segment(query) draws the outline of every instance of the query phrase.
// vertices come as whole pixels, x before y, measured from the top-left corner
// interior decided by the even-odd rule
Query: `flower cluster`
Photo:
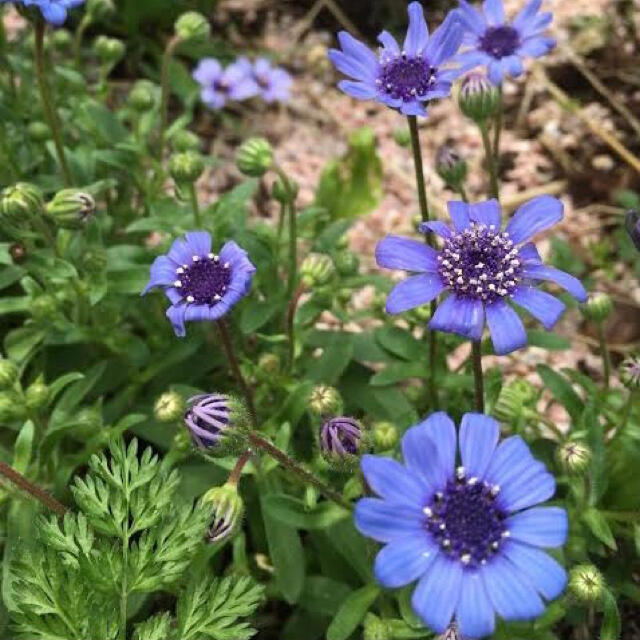
[[[84,4],[85,0],[0,0],[0,4],[12,2],[28,7],[32,6],[39,9],[44,19],[49,23],[56,26],[60,26],[66,21],[68,10]]]
[[[253,62],[242,56],[224,68],[217,59],[207,58],[200,61],[193,74],[193,78],[201,85],[201,100],[213,110],[220,110],[230,101],[241,101],[258,96],[267,103],[280,102],[285,102],[289,101],[292,82],[290,74],[282,68],[273,66],[271,62],[265,58],[259,58]]]

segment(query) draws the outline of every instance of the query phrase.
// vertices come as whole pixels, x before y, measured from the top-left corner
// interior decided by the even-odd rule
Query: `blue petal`
[[[423,274],[409,277],[395,286],[387,297],[386,306],[387,313],[392,314],[396,314],[425,305],[435,299],[441,292],[445,290],[445,286],[438,274]]]
[[[556,40],[550,37],[538,36],[532,36],[523,41],[518,50],[519,54],[523,55],[527,55],[534,58],[538,58],[550,52],[556,45]]]
[[[511,55],[504,57],[501,61],[501,63],[508,73],[513,77],[517,77],[521,75],[524,71],[524,67],[522,61],[518,55]]]
[[[449,201],[447,204],[448,210],[454,229],[458,232],[462,232],[470,226],[469,206],[467,203],[460,201]]]
[[[423,531],[402,539],[395,540],[384,547],[378,554],[375,560],[374,571],[375,578],[379,583],[388,588],[396,588],[404,586],[418,579],[427,571],[438,553],[437,547],[435,547],[427,532]]]
[[[502,299],[499,299],[485,307],[486,317],[494,348],[496,355],[504,355],[527,345],[527,337],[525,329],[521,320],[516,312]]]
[[[67,11],[63,6],[50,3],[45,5],[40,5],[40,9],[43,16],[46,21],[56,26],[62,25],[65,21],[67,17]]]
[[[167,286],[173,284],[178,278],[176,271],[176,264],[166,256],[159,256],[154,261],[150,269],[150,281],[143,291],[142,295],[146,294],[151,288],[158,286]]]
[[[485,477],[491,484],[495,484],[501,487],[506,486],[512,479],[516,478],[527,470],[532,465],[536,462],[531,453],[528,446],[520,436],[512,436],[502,441],[497,448],[488,469]]]
[[[364,66],[361,61],[355,58],[348,56],[340,50],[335,49],[331,49],[328,54],[329,58],[333,64],[340,72],[357,80],[371,80],[371,70]]]
[[[536,234],[549,228],[563,219],[564,204],[558,199],[544,194],[529,201],[517,209],[512,218],[507,225],[506,230],[515,244],[519,244],[528,240]]]
[[[453,469],[448,461],[451,457],[450,452],[453,448],[453,454],[455,458],[455,440],[452,448],[449,442],[452,427],[455,439],[455,427],[449,417],[444,412],[431,415],[431,424],[426,421],[407,430],[402,439],[402,451],[405,464],[415,475],[420,477],[428,488],[429,492],[429,499],[438,491],[443,490],[451,476]],[[446,436],[446,444],[441,437],[438,445],[432,438],[432,433],[436,427],[433,425],[442,418],[446,432],[441,435]],[[441,460],[439,456],[439,448],[446,449],[447,461]]]
[[[371,79],[374,79],[377,75],[379,64],[375,54],[365,45],[345,31],[341,31],[338,35],[338,39],[345,54],[356,59],[361,61],[362,65],[366,68],[371,69]]]
[[[347,80],[343,80],[338,83],[338,88],[348,95],[357,99],[364,100],[374,99],[377,95],[377,91],[374,86],[360,82],[349,81]]]
[[[504,71],[500,61],[492,58],[488,65],[488,78],[494,85],[498,86],[502,84],[503,79],[504,75]]]
[[[503,548],[503,552],[521,574],[526,577],[541,595],[548,600],[553,600],[561,594],[567,584],[567,576],[564,568],[546,553],[538,549],[510,540]]]
[[[173,243],[171,248],[168,253],[168,257],[178,265],[191,264],[193,255],[193,252],[181,237],[173,241]]]
[[[375,253],[378,266],[390,269],[406,270],[416,272],[437,272],[438,264],[437,258],[438,252],[424,243],[400,236],[390,235],[384,238],[377,244]]]
[[[364,455],[361,461],[361,468],[367,483],[376,494],[390,501],[405,503],[422,508],[428,495],[428,488],[409,470],[394,460],[382,456]]]
[[[459,0],[459,6],[458,13],[465,26],[472,32],[479,36],[480,36],[485,32],[487,25],[486,19],[483,14],[465,0]]]
[[[489,226],[494,226],[498,231],[501,227],[501,208],[497,199],[490,199],[490,200],[469,205],[469,216],[472,221]]]
[[[505,23],[505,15],[502,0],[484,0],[483,5],[483,11],[490,25],[499,25]]]
[[[186,305],[182,304],[178,305],[173,305],[167,309],[166,314],[167,317],[170,321],[177,337],[183,337],[186,335],[185,324],[185,317]]]
[[[496,420],[489,416],[477,413],[465,413],[462,419],[459,437],[461,458],[468,477],[483,478],[490,463],[498,441],[500,429]]]
[[[412,596],[412,605],[415,612],[423,621],[427,625],[436,633],[443,633],[448,627],[460,597],[463,575],[462,565],[459,561],[450,559],[439,553],[428,572],[420,580]]]
[[[448,225],[441,221],[431,221],[427,222],[424,222],[419,225],[419,231],[422,233],[434,232],[441,237],[447,239],[451,237],[452,233]]]
[[[400,107],[401,113],[405,115],[426,117],[428,113],[424,106],[420,103],[418,99],[407,102],[403,102]]]
[[[514,302],[526,310],[542,323],[544,327],[549,330],[553,328],[566,308],[562,302],[553,296],[547,293],[533,287],[525,285],[520,285],[514,291],[511,297]]]
[[[525,6],[514,18],[511,25],[520,32],[526,31],[532,24],[542,4],[542,0],[530,0]]]
[[[188,304],[185,313],[185,321],[206,321],[211,319],[211,306],[204,304]]]
[[[541,264],[526,264],[522,272],[524,277],[536,280],[552,281],[567,291],[580,302],[586,302],[588,295],[582,283],[575,277],[565,272],[555,268]]]
[[[219,61],[212,58],[205,58],[199,62],[192,75],[195,81],[204,86],[210,86],[219,78],[222,73],[222,67]]]
[[[463,576],[460,598],[456,610],[456,619],[460,633],[463,638],[481,638],[491,635],[495,628],[495,616],[494,609],[488,597],[480,572],[476,571],[466,571]]]
[[[387,31],[382,31],[378,37],[378,41],[382,44],[384,48],[386,53],[392,55],[396,55],[400,54],[400,49],[398,44],[395,38]]]
[[[395,503],[373,498],[363,498],[356,503],[354,517],[356,527],[363,535],[385,543],[400,539],[405,539],[410,536],[416,536],[423,535],[425,531],[424,526],[425,517],[420,509],[403,504]]]
[[[541,263],[542,259],[536,247],[533,243],[526,243],[518,249],[518,257],[523,261],[531,261]]]
[[[233,241],[228,241],[222,248],[219,255],[220,259],[223,263],[229,262],[234,270],[243,270],[252,274],[256,272],[256,267],[251,262],[246,251]]]
[[[504,620],[529,620],[540,616],[544,610],[544,605],[537,592],[529,583],[522,580],[512,564],[503,555],[497,555],[485,566],[481,569],[481,573],[487,593],[495,609]]]
[[[434,32],[425,50],[425,55],[429,60],[431,65],[437,68],[449,62],[456,54],[462,43],[464,37],[465,31],[459,15],[456,11],[450,11],[443,22]]]
[[[193,255],[197,255],[201,257],[207,256],[211,251],[211,237],[209,233],[204,231],[194,231],[192,232],[186,232],[185,237],[186,241],[193,251]]]
[[[452,294],[438,306],[438,308],[429,323],[429,329],[453,333],[466,337],[478,342],[482,337],[484,325],[484,309],[481,301],[469,298],[462,298]]]
[[[409,56],[415,56],[423,51],[429,39],[428,27],[426,23],[422,6],[419,2],[413,2],[408,5],[409,25],[403,47],[405,53]]]
[[[554,495],[556,488],[555,477],[546,471],[546,467],[539,461],[531,465],[516,478],[503,485],[498,499],[501,505],[509,511],[513,512],[521,510],[546,501]]]
[[[455,58],[455,62],[461,65],[462,72],[465,72],[479,66],[483,66],[491,63],[492,58],[483,52],[474,50],[470,50],[460,54]]]
[[[514,540],[538,547],[553,548],[562,546],[566,541],[568,529],[568,518],[565,510],[558,507],[535,507],[514,515],[510,517],[505,521],[511,536]]]

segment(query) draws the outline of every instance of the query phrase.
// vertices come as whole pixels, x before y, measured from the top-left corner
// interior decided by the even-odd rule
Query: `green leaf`
[[[600,632],[600,640],[619,640],[621,632],[621,619],[615,596],[609,589],[605,588],[602,599],[603,613],[603,617]]]
[[[3,315],[11,313],[22,313],[28,310],[31,304],[31,299],[25,295],[20,297],[8,297],[0,298],[0,315]]]
[[[352,592],[345,600],[333,619],[327,631],[326,636],[327,640],[346,640],[356,629],[380,593],[380,588],[375,585],[371,584]]]
[[[527,332],[529,345],[534,346],[552,351],[559,351],[571,349],[571,341],[564,337],[554,333],[541,330],[530,330]]]
[[[574,422],[578,422],[584,408],[584,403],[575,391],[569,381],[560,374],[554,371],[546,365],[538,365],[536,369],[538,373],[545,385],[550,391],[554,397],[567,411]]]
[[[420,359],[425,350],[424,345],[417,340],[409,331],[396,327],[384,327],[375,331],[375,338],[382,347],[394,355],[408,361],[414,361]]]
[[[22,327],[11,331],[5,336],[4,343],[5,352],[9,358],[19,362],[26,360],[30,354],[42,341],[44,337],[44,331],[31,327]]]
[[[35,430],[34,424],[31,420],[27,420],[24,424],[19,433],[14,445],[14,451],[13,468],[20,473],[25,474],[31,461],[33,441]]]
[[[306,580],[299,604],[308,611],[317,613],[328,616],[333,616],[338,610],[342,604],[352,591],[351,587],[341,582],[322,576],[309,576]]]
[[[266,324],[277,313],[280,308],[283,300],[278,297],[263,301],[251,299],[246,302],[242,311],[239,324],[241,331],[245,334],[252,334]]]
[[[331,502],[321,502],[312,510],[307,509],[304,502],[286,494],[269,494],[262,500],[265,511],[280,522],[298,529],[310,530],[327,528],[350,515],[348,511]]]
[[[336,334],[323,351],[318,359],[312,359],[307,371],[307,378],[315,382],[323,382],[327,384],[335,384],[349,365],[353,355],[353,345],[351,341],[345,341],[340,334]]]
[[[598,510],[594,508],[588,508],[582,515],[583,520],[593,535],[607,546],[613,550],[617,550],[617,545],[610,527],[604,515]]]
[[[166,640],[170,637],[171,625],[171,615],[166,611],[165,613],[155,615],[144,622],[136,625],[133,640]]]
[[[428,377],[428,370],[425,362],[410,362],[406,363],[396,363],[388,365],[386,368],[372,376],[370,380],[370,385],[378,387],[392,385],[410,378],[424,378]]]

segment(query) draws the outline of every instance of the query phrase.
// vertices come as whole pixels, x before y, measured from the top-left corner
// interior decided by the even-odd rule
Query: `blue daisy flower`
[[[211,58],[201,60],[193,73],[194,80],[201,85],[201,100],[213,110],[222,109],[228,101],[241,101],[259,95],[260,88],[253,77],[253,70],[250,61],[245,58],[240,58],[233,63],[224,68],[218,60]]]
[[[456,59],[466,70],[478,66],[487,66],[489,79],[496,85],[502,83],[504,76],[509,75],[516,77],[523,73],[523,59],[527,57],[538,58],[548,53],[556,44],[556,40],[543,34],[552,20],[552,13],[538,13],[543,0],[531,0],[515,17],[511,23],[507,22],[502,0],[484,0],[482,13],[464,0],[460,0],[458,12],[461,20],[469,32],[465,39],[471,48]]]
[[[476,341],[481,340],[486,319],[496,354],[504,355],[525,346],[527,342],[526,332],[520,317],[506,302],[510,300],[537,318],[547,330],[552,329],[565,309],[565,305],[555,297],[534,287],[537,281],[551,281],[563,288],[581,302],[587,301],[587,293],[580,281],[566,272],[544,264],[534,244],[529,241],[534,235],[551,227],[563,218],[563,203],[552,196],[540,196],[522,205],[501,231],[501,207],[496,199],[474,204],[455,201],[447,203],[453,229],[441,221],[421,223],[420,231],[434,232],[444,239],[443,248],[439,251],[415,240],[396,236],[388,236],[380,241],[376,249],[376,258],[379,266],[391,269],[400,269],[417,273],[396,285],[387,298],[387,313],[396,314],[428,303],[447,290],[451,294],[439,305],[429,324],[430,329],[458,334]]]
[[[407,115],[427,115],[422,103],[434,99],[450,96],[451,82],[461,73],[457,70],[444,68],[458,51],[464,36],[464,30],[456,11],[449,13],[444,22],[430,37],[421,4],[413,1],[408,7],[409,27],[402,48],[390,33],[384,31],[377,37],[382,46],[377,57],[369,48],[345,31],[338,34],[341,50],[333,49],[329,51],[329,58],[337,69],[354,80],[342,80],[338,86],[342,91],[355,98],[365,100],[376,100]]]
[[[222,317],[249,292],[256,268],[249,259],[247,253],[234,242],[227,242],[218,254],[212,253],[210,233],[201,231],[186,233],[184,239],[176,239],[167,255],[159,256],[151,266],[150,281],[142,293],[144,295],[153,288],[160,287],[172,304],[166,312],[177,336],[182,337],[186,334],[185,321],[215,321]]]
[[[506,620],[529,620],[540,616],[546,608],[543,600],[552,600],[560,595],[567,582],[565,570],[541,548],[559,548],[566,540],[568,525],[565,509],[549,506],[536,506],[552,497],[555,491],[555,480],[542,463],[535,460],[521,437],[513,436],[498,444],[499,426],[493,418],[482,414],[469,413],[463,416],[458,438],[454,423],[445,412],[438,412],[407,431],[402,440],[403,464],[389,458],[369,455],[363,457],[361,464],[367,483],[379,497],[360,499],[355,508],[355,523],[361,533],[384,544],[375,561],[374,576],[384,587],[397,588],[418,581],[412,597],[413,610],[435,632],[444,633],[454,617],[463,638],[481,638],[494,632],[496,614]]]
[[[84,4],[85,0],[0,0],[1,3],[12,1],[17,4],[21,4],[26,7],[34,6],[39,9],[44,19],[49,23],[55,26],[60,26],[66,21],[68,10]]]

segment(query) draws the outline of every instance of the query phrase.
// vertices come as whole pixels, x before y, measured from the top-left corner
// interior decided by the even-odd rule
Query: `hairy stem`
[[[305,482],[315,487],[326,497],[345,509],[352,510],[352,505],[347,501],[336,491],[327,485],[314,475],[302,467],[285,453],[271,443],[254,432],[251,432],[248,437],[249,441],[254,447],[258,448],[276,460],[284,467]]]
[[[484,413],[484,385],[482,364],[481,341],[472,341],[472,360],[474,377],[475,397],[475,408],[480,413]]]
[[[294,323],[297,307],[300,299],[305,289],[304,285],[300,285],[300,286],[291,299],[288,306],[287,317],[288,354],[287,370],[292,371],[295,357],[295,336]]]
[[[492,149],[492,145],[486,123],[479,126],[482,137],[486,162],[490,178],[490,186],[491,196],[494,198],[499,199],[499,186],[496,159]]]
[[[60,123],[55,109],[51,91],[48,83],[46,77],[44,57],[44,45],[45,23],[39,19],[36,24],[35,29],[35,63],[36,75],[41,97],[44,113],[52,133],[54,144],[63,175],[66,186],[70,187],[73,183],[72,175],[67,162],[62,139]]]
[[[499,168],[500,160],[500,142],[503,120],[504,107],[503,104],[503,92],[502,85],[499,85],[498,89],[499,97],[499,104],[494,123],[493,158],[496,164]]]
[[[169,85],[169,67],[175,50],[182,40],[175,34],[169,41],[165,50],[162,61],[161,76],[161,98],[160,117],[161,119],[158,140],[158,148],[157,152],[159,161],[162,161],[164,151],[166,132],[168,125],[168,107],[170,90]]]
[[[603,362],[604,384],[605,388],[609,389],[610,385],[611,369],[611,358],[607,343],[604,325],[601,321],[598,325],[598,332],[601,355]]]
[[[197,194],[196,190],[195,183],[191,183],[189,189],[189,194],[192,205],[194,216],[195,225],[199,229],[201,229],[203,225],[202,217]]]
[[[30,495],[56,514],[62,516],[67,512],[67,508],[48,493],[30,481],[6,463],[0,461],[0,474],[20,489]]]
[[[246,465],[250,459],[252,454],[250,450],[247,450],[239,456],[233,469],[227,479],[227,484],[237,485],[240,479],[243,470]]]

